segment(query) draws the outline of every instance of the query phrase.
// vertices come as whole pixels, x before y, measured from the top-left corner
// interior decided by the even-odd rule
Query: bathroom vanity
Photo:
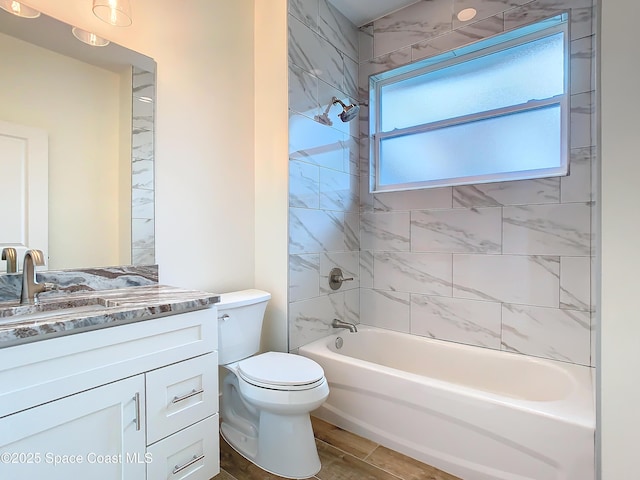
[[[219,296],[158,285],[75,294],[48,298],[38,306],[0,306],[0,478],[22,479],[98,479],[157,480],[163,478],[207,480],[219,473],[217,347],[217,307]]]

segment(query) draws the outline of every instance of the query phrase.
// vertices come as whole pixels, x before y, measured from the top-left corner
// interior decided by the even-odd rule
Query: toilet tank
[[[220,302],[216,304],[218,310],[218,364],[225,365],[251,356],[259,352],[261,334],[264,315],[267,303],[271,297],[269,292],[253,289],[221,294]]]

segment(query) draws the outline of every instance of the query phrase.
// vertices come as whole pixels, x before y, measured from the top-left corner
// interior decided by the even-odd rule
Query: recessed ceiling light
[[[477,12],[477,10],[473,8],[467,8],[462,10],[457,14],[457,16],[458,20],[463,21],[468,21],[472,19],[476,16]]]

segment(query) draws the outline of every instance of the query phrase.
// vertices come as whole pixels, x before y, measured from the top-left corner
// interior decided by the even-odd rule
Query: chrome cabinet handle
[[[204,453],[199,456],[195,455],[194,454],[192,459],[191,459],[181,466],[176,465],[173,470],[172,473],[174,475],[187,468],[193,464],[205,458],[205,457]]]
[[[195,389],[194,388],[191,392],[179,397],[178,396],[174,396],[174,397],[171,401],[171,403],[175,404],[185,400],[193,396],[200,394],[204,392],[204,389],[201,388],[197,390]]]
[[[136,425],[136,429],[138,432],[141,428],[141,424],[140,405],[140,393],[138,392],[137,391],[133,398],[136,404],[136,415],[134,421]]]

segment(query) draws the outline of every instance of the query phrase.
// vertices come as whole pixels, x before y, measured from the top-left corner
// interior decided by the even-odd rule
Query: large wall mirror
[[[91,46],[81,42],[72,34],[72,27],[43,14],[33,19],[19,18],[0,9],[0,179],[0,248],[13,247],[18,251],[18,270],[26,248],[45,249],[48,270],[87,268],[121,265],[149,265],[155,263],[154,223],[154,153],[155,63],[153,59],[112,43],[102,47]],[[21,132],[34,133],[34,144],[24,140]],[[7,272],[8,262],[0,260],[0,273]]]

